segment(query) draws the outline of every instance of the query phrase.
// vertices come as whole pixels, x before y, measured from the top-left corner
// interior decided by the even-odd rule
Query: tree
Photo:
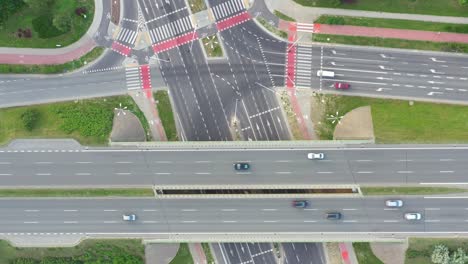
[[[459,4],[462,6],[464,6],[468,5],[468,0],[459,0]]]
[[[463,264],[467,263],[468,259],[468,257],[462,248],[458,248],[452,255],[451,257],[450,264]]]
[[[33,130],[37,123],[39,116],[39,112],[35,109],[28,109],[24,112],[22,113],[21,118],[23,122],[23,124],[26,130],[31,131]]]
[[[71,18],[69,14],[65,12],[60,12],[55,15],[53,19],[53,25],[59,30],[63,32],[67,32],[70,30],[71,26]]]
[[[23,2],[27,4],[31,9],[39,10],[43,10],[49,7],[50,6],[52,1],[50,0],[23,0]]]
[[[431,257],[431,261],[436,264],[450,264],[450,259],[448,247],[442,244],[438,244],[440,245],[436,245],[432,253]]]

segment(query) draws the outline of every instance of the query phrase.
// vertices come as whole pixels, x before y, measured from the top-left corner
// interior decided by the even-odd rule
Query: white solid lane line
[[[454,171],[440,171],[440,173],[454,173]]]
[[[102,211],[107,212],[114,212],[118,210],[113,209],[105,209]]]
[[[54,162],[33,162],[36,164],[51,164]]]
[[[158,172],[154,174],[159,175],[169,175],[173,173],[165,172]]]
[[[41,176],[49,176],[52,174],[50,173],[37,173],[34,175]]]
[[[76,224],[79,222],[75,221],[65,221],[62,223],[67,224]]]
[[[78,164],[91,164],[94,162],[84,161],[79,161],[74,163]]]
[[[198,221],[194,221],[193,220],[189,221],[182,221],[182,223],[195,223]]]
[[[358,209],[353,208],[345,208],[341,210],[346,211],[354,211]]]
[[[274,220],[265,220],[262,222],[267,223],[275,223],[279,221]]]
[[[290,174],[293,172],[275,172],[275,174]]]
[[[131,164],[134,162],[128,161],[118,161],[114,163],[118,164]]]
[[[307,223],[314,223],[318,221],[314,220],[305,220],[302,222]]]
[[[168,164],[173,162],[171,161],[156,161],[156,163],[161,164]]]
[[[342,222],[349,223],[355,223],[359,221],[355,220],[345,220]]]
[[[414,172],[412,171],[397,171],[397,173],[402,174],[410,174]]]
[[[130,175],[133,173],[125,172],[122,172],[118,173],[114,173],[117,175]]]
[[[371,162],[374,160],[356,160],[356,162]]]
[[[91,173],[75,173],[75,175],[80,176],[84,176],[91,175]]]
[[[277,209],[262,209],[262,211],[277,211]]]
[[[39,210],[35,209],[28,209],[23,211],[27,212],[39,212]]]
[[[66,209],[62,211],[66,212],[76,212],[79,210],[71,209]]]
[[[237,209],[222,209],[222,211],[237,211]]]
[[[32,221],[26,221],[22,223],[27,224],[36,224],[40,222]]]
[[[317,174],[331,174],[334,172],[326,171],[321,171],[317,172]]]
[[[374,172],[370,171],[359,171],[355,173],[362,174],[371,174]]]
[[[227,223],[237,223],[237,221],[233,220],[225,220],[222,222]]]
[[[189,212],[194,212],[199,210],[196,209],[183,209],[180,211]]]
[[[144,212],[154,212],[158,210],[155,209],[143,209]]]
[[[208,172],[197,172],[194,174],[199,175],[209,175],[212,173]]]
[[[303,210],[307,211],[316,211],[319,209],[311,208],[307,208]]]

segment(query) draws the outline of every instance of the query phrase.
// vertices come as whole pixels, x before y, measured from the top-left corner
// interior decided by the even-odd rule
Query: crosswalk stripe
[[[242,8],[242,9],[246,9],[245,8],[244,4],[242,0],[238,0],[238,1],[240,4]]]

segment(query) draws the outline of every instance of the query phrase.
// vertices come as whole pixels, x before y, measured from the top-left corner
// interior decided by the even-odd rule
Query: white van
[[[334,78],[334,74],[335,76],[334,72],[330,71],[317,70],[319,71],[317,71],[317,75],[318,77],[322,76],[323,77],[327,77]]]

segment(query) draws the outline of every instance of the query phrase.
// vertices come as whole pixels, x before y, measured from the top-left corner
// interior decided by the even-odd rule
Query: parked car
[[[335,82],[334,86],[336,90],[337,89],[346,90],[350,88],[350,84],[341,82]]]
[[[405,219],[411,221],[418,220],[422,219],[422,215],[419,213],[405,213],[404,216]]]
[[[306,200],[294,200],[292,203],[293,207],[298,208],[306,208],[309,204],[310,203]]]
[[[137,217],[136,216],[135,214],[124,214],[123,216],[123,220],[126,221],[135,221]]]
[[[388,200],[384,202],[387,207],[402,207],[403,205],[403,201],[401,200]]]
[[[307,156],[308,159],[313,160],[320,160],[324,159],[325,156],[324,153],[308,153]]]
[[[331,220],[340,220],[342,218],[342,214],[339,212],[330,212],[326,214],[326,219]]]
[[[250,165],[247,163],[234,163],[234,169],[237,170],[248,170],[250,169]]]

